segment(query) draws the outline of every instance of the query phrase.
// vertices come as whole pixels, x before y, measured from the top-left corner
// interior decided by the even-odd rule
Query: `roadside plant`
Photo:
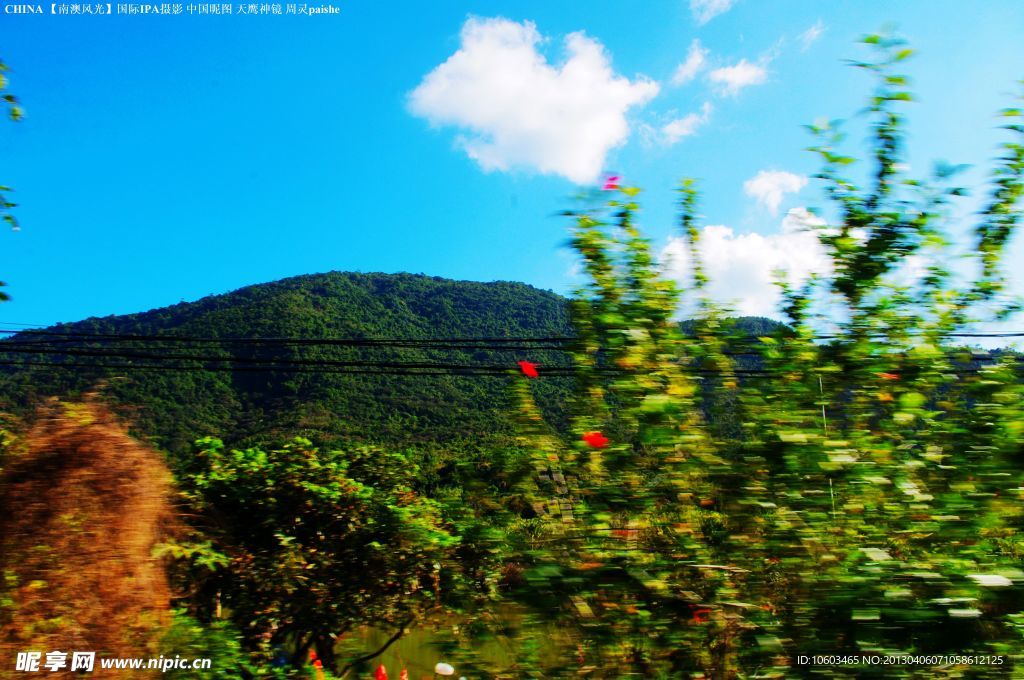
[[[934,661],[888,669],[905,677],[999,675],[1019,667],[1024,594],[1021,456],[1024,451],[1024,395],[1018,354],[964,349],[956,336],[979,321],[1008,318],[1016,309],[1000,265],[1020,221],[1024,156],[1021,108],[1001,112],[1009,136],[991,173],[992,189],[972,231],[973,276],[952,271],[948,226],[963,190],[954,185],[956,171],[941,164],[927,181],[905,176],[903,106],[913,99],[899,67],[913,53],[897,38],[867,36],[876,58],[857,63],[877,84],[864,114],[871,130],[871,167],[865,189],[847,174],[856,160],[843,154],[839,124],[811,126],[829,208],[811,223],[832,266],[800,287],[780,283],[786,326],[758,338],[731,333],[728,310],[709,301],[700,256],[696,184],[686,179],[680,188],[680,230],[689,245],[690,281],[682,292],[668,279],[636,224],[638,190],[615,183],[613,199],[568,212],[587,284],[572,299],[576,394],[568,433],[546,426],[531,398],[530,381],[518,385],[522,442],[533,453],[532,508],[542,525],[530,540],[510,544],[507,559],[524,569],[508,596],[528,614],[515,631],[519,663],[496,673],[543,677],[574,675],[725,678],[810,672],[797,659],[811,654],[929,654]],[[697,312],[685,329],[676,321],[683,293]],[[941,655],[988,657],[988,666],[944,661]],[[828,671],[853,676],[867,671],[857,666]],[[924,273],[908,279],[909,262],[919,263]]]

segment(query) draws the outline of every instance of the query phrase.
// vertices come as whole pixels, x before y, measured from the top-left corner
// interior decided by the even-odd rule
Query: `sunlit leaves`
[[[574,243],[589,279],[572,304],[579,337],[574,357],[580,391],[571,428],[577,438],[607,433],[607,449],[564,445],[544,434],[545,461],[561,463],[565,481],[544,486],[557,548],[533,551],[529,601],[547,604],[546,620],[567,624],[566,636],[584,651],[588,667],[611,675],[700,673],[716,677],[759,673],[769,665],[792,666],[796,657],[826,647],[835,652],[1006,652],[1019,638],[1022,582],[1009,574],[1022,557],[1020,442],[1024,427],[1024,390],[1015,354],[985,366],[953,349],[953,335],[1003,290],[997,266],[1020,217],[1021,147],[1011,142],[997,165],[993,198],[978,230],[981,275],[967,293],[953,289],[941,259],[950,245],[941,228],[962,189],[949,184],[961,167],[938,164],[932,181],[905,177],[903,104],[912,100],[907,76],[894,72],[913,54],[898,38],[869,35],[876,59],[856,63],[876,80],[868,105],[873,169],[866,190],[843,174],[856,160],[837,149],[844,141],[836,123],[811,125],[826,195],[833,201],[835,221],[817,228],[832,262],[831,276],[813,278],[798,290],[781,281],[790,328],[757,339],[729,337],[724,312],[700,297],[708,281],[700,268],[696,187],[689,179],[680,186],[680,228],[690,245],[694,274],[687,291],[700,304],[688,338],[670,324],[677,293],[660,282],[657,266],[635,224],[636,204],[617,200],[575,213]],[[931,260],[918,284],[900,286],[892,278],[913,255]],[[836,318],[823,318],[813,304],[823,291],[840,305]],[[758,370],[742,375],[733,356],[749,356]],[[814,339],[825,324],[838,329],[827,344]],[[1010,132],[1018,133],[1019,109],[1007,110]],[[558,672],[575,671],[567,651]]]

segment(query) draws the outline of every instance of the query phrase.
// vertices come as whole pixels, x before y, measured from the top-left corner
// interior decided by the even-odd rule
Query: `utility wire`
[[[357,368],[342,369],[299,367],[281,369],[271,366],[204,366],[200,367],[177,364],[92,363],[72,362],[49,362],[25,360],[16,361],[0,360],[0,366],[18,367],[25,366],[45,367],[63,369],[89,369],[164,370],[186,372],[214,371],[219,372],[286,373],[300,373],[346,375],[444,376],[487,376],[500,377],[513,375],[510,369],[497,370],[480,370],[451,367],[446,370],[413,370],[405,369],[395,370],[387,367],[373,368]],[[557,373],[549,371],[544,374],[563,375],[568,377],[569,373]]]
[[[327,363],[314,361],[283,365],[274,360],[249,362],[243,361],[238,364],[222,365],[223,359],[213,358],[186,357],[186,360],[204,364],[200,366],[166,363],[113,363],[12,360],[0,357],[0,366],[17,367],[28,366],[69,369],[167,370],[185,372],[199,372],[204,371],[270,373],[303,373],[333,375],[460,376],[520,377],[520,373],[513,367],[501,365],[422,364],[375,362],[341,362]],[[577,374],[572,367],[537,367],[540,377],[573,377]],[[739,369],[729,371],[732,375],[765,377],[777,375],[775,371],[764,369]],[[610,367],[599,367],[594,371],[599,375],[610,377],[631,374],[629,370]],[[722,372],[708,369],[690,369],[691,373],[703,376],[723,376]],[[954,371],[959,375],[980,373],[986,367],[962,367]],[[101,356],[107,358],[123,359],[125,355],[110,353]]]
[[[78,331],[48,330],[18,330],[0,329],[0,334],[57,338],[88,338],[119,341],[160,342],[189,342],[247,344],[273,344],[367,346],[456,346],[460,348],[489,348],[493,346],[513,348],[511,344],[524,345],[528,348],[539,349],[534,343],[544,343],[559,345],[572,342],[578,339],[570,336],[528,337],[485,337],[439,338],[328,338],[213,336],[101,333]],[[944,337],[973,338],[999,338],[1024,337],[1024,331],[1002,332],[963,332],[947,333]],[[812,338],[817,340],[840,339],[845,336],[834,334],[822,334]],[[742,339],[756,340],[748,336]],[[871,334],[878,337],[882,334]]]
[[[0,334],[50,337],[55,338],[88,338],[110,340],[124,340],[144,342],[192,342],[258,344],[334,345],[349,346],[422,346],[454,345],[460,347],[473,347],[477,345],[505,347],[510,344],[527,344],[533,349],[535,343],[558,344],[572,342],[575,338],[566,336],[546,337],[501,337],[376,339],[372,338],[307,338],[285,337],[247,337],[227,336],[223,337],[178,335],[155,335],[53,331],[28,330],[22,331],[0,329]]]
[[[456,368],[463,369],[508,370],[512,367],[506,364],[480,364],[464,365],[430,362],[390,362],[355,360],[307,359],[295,359],[264,357],[243,357],[231,355],[225,356],[136,352],[122,350],[112,351],[100,349],[70,348],[16,348],[2,348],[0,353],[11,354],[38,354],[81,357],[91,357],[154,360],[160,361],[179,360],[206,362],[222,362],[252,364],[269,364],[280,366],[373,367],[377,366],[425,369],[437,369]]]

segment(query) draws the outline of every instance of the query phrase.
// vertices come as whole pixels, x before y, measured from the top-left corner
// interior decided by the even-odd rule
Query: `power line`
[[[203,372],[207,371],[224,372],[279,373],[299,373],[345,375],[386,375],[403,376],[508,377],[514,375],[512,369],[494,370],[477,370],[451,367],[447,370],[411,370],[407,369],[393,370],[388,367],[336,369],[326,368],[317,369],[309,367],[278,368],[271,366],[204,366],[200,367],[177,364],[90,363],[74,362],[49,362],[25,360],[18,361],[0,360],[0,365],[13,367],[30,366],[64,369],[88,369],[163,370],[185,372]],[[557,373],[558,377],[569,373]]]
[[[367,346],[455,346],[459,348],[490,348],[494,346],[520,349],[509,345],[515,343],[526,344],[526,348],[539,349],[533,343],[548,343],[555,345],[570,343],[579,339],[573,336],[523,337],[406,338],[311,338],[289,337],[218,336],[172,335],[112,333],[98,333],[81,331],[41,330],[36,329],[20,330],[0,329],[0,334],[34,336],[54,338],[88,338],[119,341],[158,342],[192,342],[226,344],[273,344]],[[1024,331],[1009,331],[1005,332],[956,332],[944,334],[944,337],[973,338],[997,338],[1024,337]],[[810,338],[816,340],[841,339],[846,336],[834,334],[823,334]],[[755,340],[751,335],[742,339]],[[870,334],[875,337],[884,337],[880,334]]]
[[[56,338],[88,338],[100,340],[151,342],[174,342],[189,343],[193,342],[225,344],[276,344],[362,346],[402,347],[409,346],[440,347],[450,345],[460,348],[495,347],[514,349],[513,344],[525,345],[530,349],[539,349],[535,343],[561,344],[571,342],[576,339],[568,336],[544,337],[481,337],[459,338],[320,338],[229,336],[222,337],[181,335],[154,335],[27,330],[21,331],[0,329],[1,334]]]
[[[137,339],[96,339],[73,337],[67,337],[21,340],[19,335],[19,339],[11,338],[0,340],[0,348],[13,344],[25,346],[81,344],[85,343],[108,344],[152,343],[158,345],[181,345],[194,348],[206,348],[250,346],[264,347],[321,346],[331,346],[366,350],[377,349],[403,349],[438,350],[533,351],[567,351],[562,345],[499,344],[463,344],[417,343],[410,341],[391,341],[364,343],[346,340],[340,341],[329,339],[325,340],[279,341],[256,339],[250,342],[203,340],[177,342],[172,338],[155,337],[147,340]]]
[[[176,363],[101,363],[94,362],[12,360],[0,358],[0,366],[17,367],[31,366],[65,369],[165,370],[184,372],[205,372],[300,373],[330,375],[380,375],[409,376],[520,377],[521,373],[514,367],[501,365],[381,362],[340,362],[328,363],[313,361],[286,364],[275,360],[245,361],[222,366],[223,358],[206,358],[189,356],[182,359],[204,364],[199,366]],[[572,367],[537,367],[540,377],[575,377],[577,372]],[[777,374],[773,370],[735,368],[727,372],[732,375],[769,377]],[[600,367],[594,370],[599,375],[607,377],[634,374],[630,370],[611,367]],[[722,371],[696,368],[688,372],[702,376],[725,376]],[[985,367],[961,367],[955,371],[959,375],[978,373]],[[98,357],[118,359],[132,358],[131,355],[108,353]],[[57,353],[66,357],[68,353]]]
[[[267,357],[242,357],[231,355],[225,356],[137,352],[79,348],[28,348],[18,347],[8,348],[4,347],[1,353],[16,354],[39,354],[65,356],[154,360],[158,361],[179,360],[203,362],[223,362],[247,364],[270,364],[280,366],[362,367],[373,367],[377,366],[430,369],[443,369],[456,368],[463,369],[510,370],[509,365],[493,364],[480,364],[464,365],[430,362],[389,362],[354,360],[308,359],[294,359]]]
[[[0,355],[47,355],[57,357],[134,360],[145,363],[91,363],[60,361],[0,361],[0,365],[64,368],[158,369],[184,371],[211,370],[264,371],[269,372],[378,374],[385,375],[518,375],[510,363],[490,364],[466,364],[432,361],[387,361],[360,359],[294,358],[267,356],[237,356],[238,348],[245,347],[254,352],[293,347],[333,347],[364,350],[375,349],[417,349],[427,351],[485,350],[491,352],[567,352],[565,348],[552,344],[574,341],[572,337],[500,337],[404,339],[362,338],[228,337],[102,333],[49,330],[13,331],[0,329],[0,333],[15,336],[0,341]],[[572,365],[548,365],[540,368],[542,374],[550,377],[575,375]],[[188,350],[233,349],[236,354],[167,353],[169,347],[162,344]],[[735,368],[728,372],[738,375],[773,375],[772,371],[763,369]],[[595,369],[601,375],[629,374],[628,370],[607,366]],[[954,334],[969,337],[1013,337],[1022,333],[976,334]],[[691,367],[690,372],[701,375],[722,375],[722,371]],[[761,353],[724,350],[722,354],[733,356],[761,356]],[[145,351],[141,348],[124,346],[119,343],[158,343]],[[971,359],[991,359],[989,355],[971,353]],[[167,363],[184,361],[204,364],[200,366]]]
[[[339,347],[364,350],[379,349],[415,349],[429,351],[453,351],[480,350],[494,352],[569,352],[562,344],[540,344],[545,343],[564,343],[572,341],[572,337],[468,338],[394,339],[237,337],[215,338],[210,337],[91,333],[71,333],[48,331],[12,331],[0,330],[0,334],[11,334],[15,336],[0,341],[0,351],[19,351],[26,348],[91,342],[95,344],[149,343],[185,346],[192,349],[232,346],[278,347],[309,346]],[[725,354],[740,356],[744,355],[755,356],[753,352],[726,351]]]
[[[13,366],[39,366],[59,368],[108,368],[131,369],[164,368],[183,371],[222,370],[314,373],[385,373],[419,375],[471,374],[476,375],[520,375],[518,367],[508,364],[463,364],[439,362],[413,362],[313,359],[291,359],[268,357],[248,357],[187,354],[172,354],[85,349],[23,348],[11,348],[0,353],[0,365]],[[92,358],[140,360],[144,363],[85,363],[81,362],[13,360],[1,355],[15,355]],[[537,366],[538,373],[548,377],[571,377],[576,374],[573,366]],[[629,370],[612,367],[596,367],[596,373],[603,375],[629,375]],[[771,375],[767,370],[737,368],[730,372],[739,375]],[[720,371],[705,369],[692,369],[696,374],[721,375]],[[203,364],[198,366],[176,363],[181,361]]]

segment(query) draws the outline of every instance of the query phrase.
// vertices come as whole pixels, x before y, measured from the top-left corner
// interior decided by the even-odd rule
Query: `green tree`
[[[211,620],[225,611],[239,628],[250,651],[268,653],[274,647],[287,646],[293,665],[302,665],[312,647],[328,669],[340,670],[334,651],[338,638],[364,624],[402,633],[441,602],[446,556],[456,540],[442,525],[439,505],[412,490],[418,470],[401,455],[368,448],[340,451],[320,451],[302,438],[275,450],[226,450],[218,439],[200,439],[197,457],[178,474],[188,504],[200,517],[198,524],[210,543],[180,544],[169,549],[186,564],[186,580],[194,584],[193,607],[199,617]]]

